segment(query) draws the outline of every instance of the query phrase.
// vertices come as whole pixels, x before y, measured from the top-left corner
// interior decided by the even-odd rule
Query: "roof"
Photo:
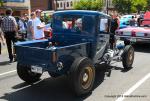
[[[79,14],[84,15],[99,15],[107,17],[111,17],[110,16],[104,13],[98,11],[84,10],[67,10],[63,11],[57,11],[53,14],[55,15],[60,14],[78,14],[81,15]]]

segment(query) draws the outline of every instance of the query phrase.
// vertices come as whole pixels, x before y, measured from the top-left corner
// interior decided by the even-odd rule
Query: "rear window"
[[[54,15],[53,18],[52,29],[53,27],[54,32],[69,32],[78,33],[80,32],[90,34],[94,32],[95,23],[94,16],[84,15],[76,15],[78,14],[72,15],[67,14],[65,15],[61,14],[59,15]]]

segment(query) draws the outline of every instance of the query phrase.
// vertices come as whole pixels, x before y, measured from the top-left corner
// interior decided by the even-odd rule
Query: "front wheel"
[[[17,72],[19,77],[23,80],[28,83],[33,83],[40,80],[40,78],[42,74],[32,72],[31,70],[31,66],[23,65],[18,63],[17,66]]]
[[[92,62],[87,58],[81,58],[83,57],[79,58],[76,60],[75,61],[72,66],[71,69],[72,69],[70,74],[71,74],[70,76],[71,88],[73,88],[73,89],[78,96],[88,93],[92,90],[95,78],[95,69]]]
[[[131,45],[127,45],[124,50],[123,54],[122,55],[122,63],[124,67],[124,69],[128,69],[131,68],[134,60],[134,49]]]

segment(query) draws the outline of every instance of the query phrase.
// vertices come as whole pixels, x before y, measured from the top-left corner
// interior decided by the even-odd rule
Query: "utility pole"
[[[57,12],[57,7],[58,3],[57,0],[55,0],[55,9]]]
[[[108,15],[108,0],[106,0],[106,9]]]
[[[30,18],[31,12],[31,1],[29,0],[25,0],[28,1],[28,14]]]
[[[129,15],[131,8],[130,10],[131,4],[130,2],[132,1],[128,0],[128,13]]]

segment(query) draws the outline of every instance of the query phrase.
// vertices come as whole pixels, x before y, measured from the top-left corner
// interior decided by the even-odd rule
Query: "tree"
[[[115,7],[118,11],[119,12],[125,14],[123,13],[128,13],[141,12],[139,11],[144,10],[147,5],[147,1],[150,1],[148,0],[113,0],[113,3]]]
[[[132,3],[133,0],[113,0],[113,4],[116,9],[119,13],[124,13],[122,14],[127,13],[131,13],[131,6],[133,5],[133,1]]]
[[[0,7],[3,6],[3,0],[0,0]]]
[[[150,10],[150,0],[146,0],[147,2],[147,4],[146,9]]]
[[[146,8],[147,4],[147,0],[133,0],[134,4],[133,2],[134,5],[133,6],[139,14],[140,11],[142,11]]]
[[[102,6],[102,1],[100,0],[81,0],[77,2],[75,2],[74,7],[74,9],[81,10],[101,10],[103,5]]]

